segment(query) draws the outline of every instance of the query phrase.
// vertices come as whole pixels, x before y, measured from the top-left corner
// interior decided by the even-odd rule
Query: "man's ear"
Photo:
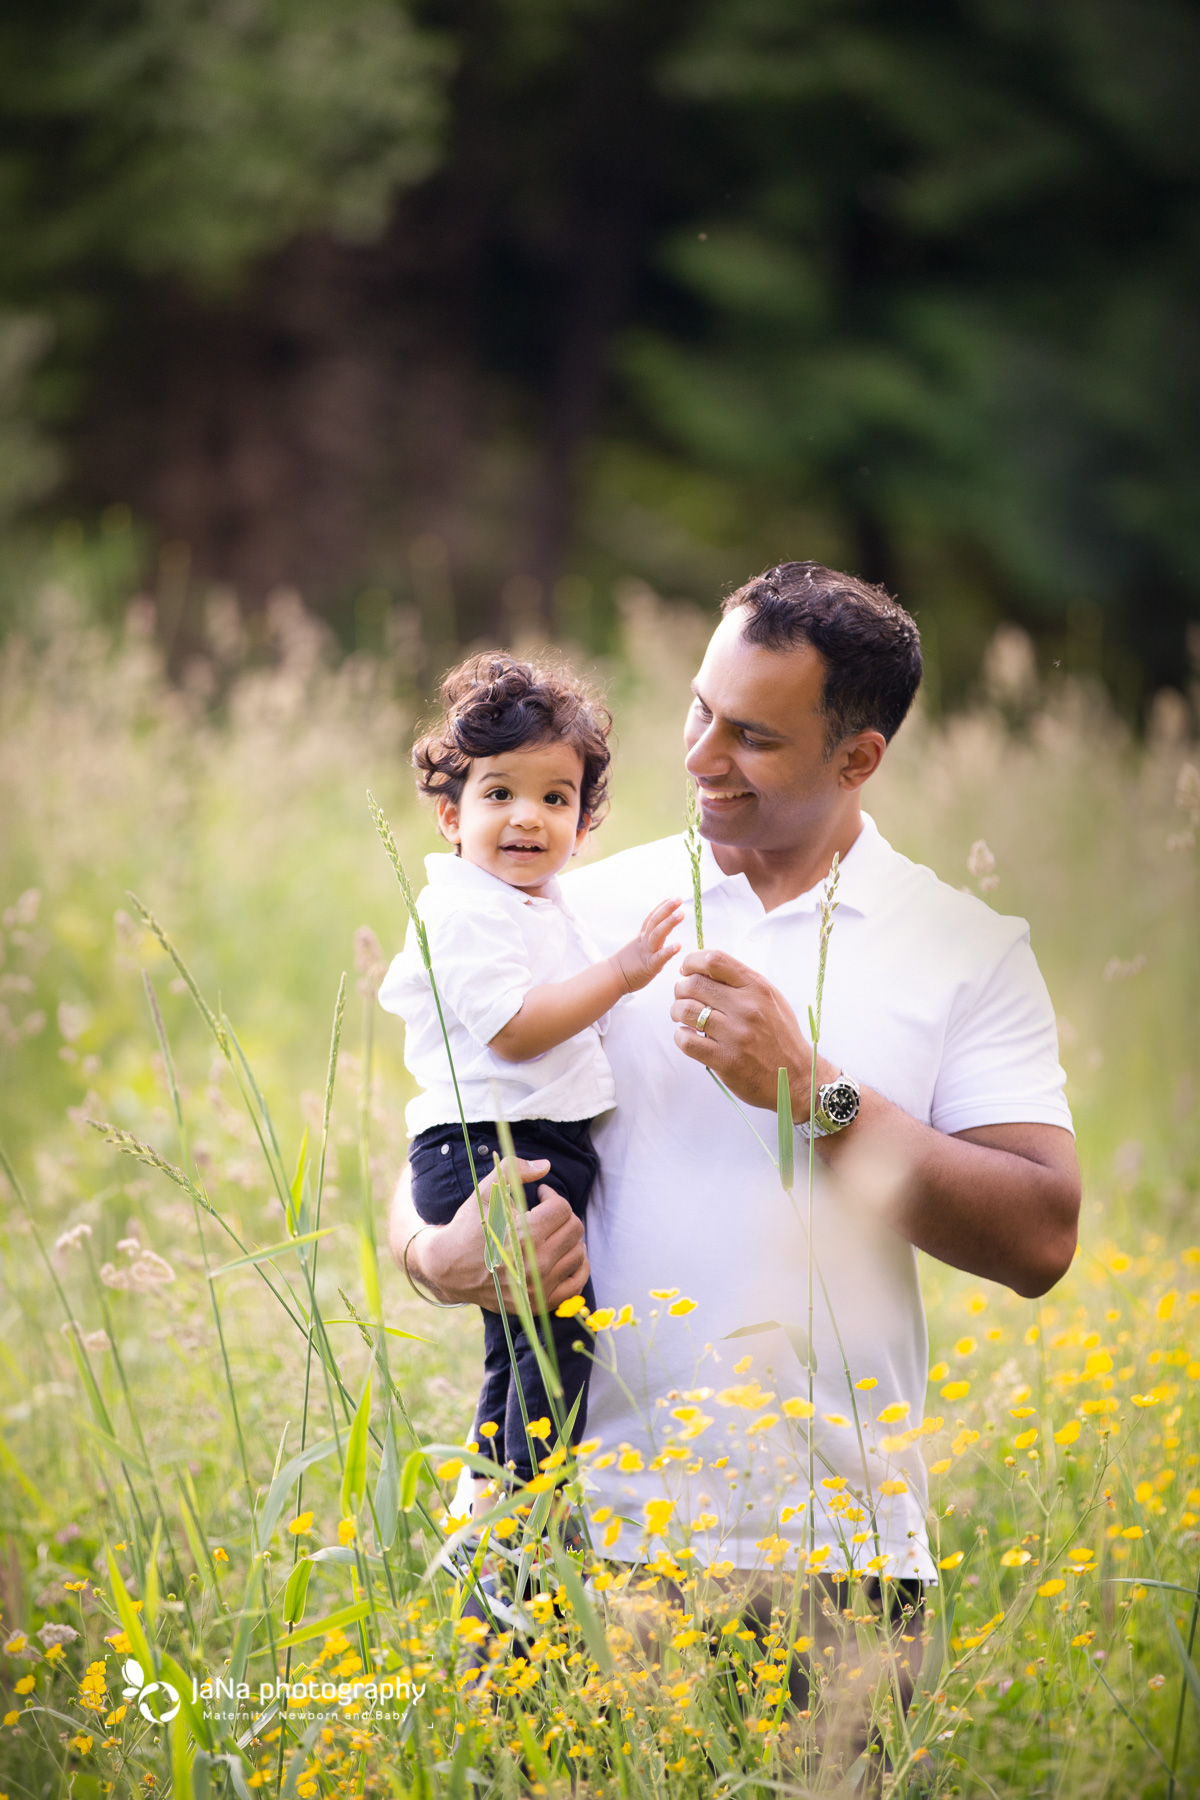
[[[461,841],[461,829],[458,803],[445,794],[437,800],[436,815],[438,828],[442,836],[448,841],[456,844]]]
[[[838,754],[842,761],[842,767],[839,773],[839,785],[845,788],[856,789],[862,786],[878,769],[887,746],[887,741],[879,731],[863,731],[848,740],[839,750]]]
[[[576,833],[575,842],[572,855],[577,855],[583,847],[591,828],[591,816],[587,813],[581,813]]]

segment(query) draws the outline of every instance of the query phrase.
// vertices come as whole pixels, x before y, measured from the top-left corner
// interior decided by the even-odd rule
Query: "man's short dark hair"
[[[919,632],[910,614],[882,588],[808,560],[774,566],[742,586],[723,601],[724,614],[745,610],[741,633],[747,642],[775,651],[808,644],[823,658],[826,668],[822,710],[827,722],[827,747],[831,751],[848,737],[863,730],[878,730],[889,742],[905,718],[921,681],[922,661]]]
[[[578,750],[583,766],[579,810],[596,826],[606,810],[612,716],[591,689],[565,670],[524,662],[502,653],[485,653],[466,660],[448,673],[441,686],[442,716],[414,745],[412,756],[420,792],[435,799],[445,797],[458,804],[473,762],[527,746],[559,740]]]

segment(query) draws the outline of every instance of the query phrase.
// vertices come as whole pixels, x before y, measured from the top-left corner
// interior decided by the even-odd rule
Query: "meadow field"
[[[438,1312],[415,1299],[383,1248],[383,1215],[404,1154],[401,1028],[374,1006],[379,976],[405,933],[404,902],[365,801],[373,792],[415,877],[436,838],[413,796],[406,755],[420,707],[403,630],[385,659],[340,658],[298,602],[281,595],[253,638],[226,601],[211,606],[207,650],[168,682],[145,601],[114,636],[60,591],[46,594],[29,635],[0,644],[0,1356],[0,1797],[327,1795],[763,1796],[837,1791],[833,1765],[814,1756],[821,1682],[807,1722],[788,1708],[785,1674],[806,1603],[768,1530],[761,1547],[777,1605],[760,1635],[744,1631],[735,1596],[690,1550],[688,1519],[646,1518],[647,1571],[605,1563],[603,1517],[581,1553],[560,1535],[563,1498],[588,1515],[588,1454],[557,1462],[496,1514],[492,1553],[524,1561],[535,1576],[516,1646],[461,1613],[466,1583],[436,1566],[475,1396],[481,1332],[473,1312]],[[1036,672],[1027,639],[1011,629],[994,640],[970,711],[907,724],[871,789],[869,810],[898,849],[1027,920],[1054,999],[1086,1183],[1079,1255],[1066,1280],[1038,1303],[925,1261],[931,1383],[898,1435],[920,1434],[931,1473],[931,1535],[940,1565],[914,1705],[902,1719],[869,1615],[855,1616],[856,1679],[874,1684],[886,1793],[1180,1797],[1200,1791],[1200,1218],[1199,755],[1182,698],[1162,695],[1140,741],[1085,680]],[[685,804],[678,735],[705,620],[630,588],[620,656],[596,669],[618,720],[613,808],[592,855],[679,829]],[[702,1457],[711,1420],[741,1422],[746,1456],[770,1395],[731,1387],[678,1410],[669,1454]],[[319,1689],[312,1703],[258,1697],[281,1677]],[[675,1297],[602,1296],[639,1321]],[[235,1690],[223,1719],[201,1688],[220,1679]]]

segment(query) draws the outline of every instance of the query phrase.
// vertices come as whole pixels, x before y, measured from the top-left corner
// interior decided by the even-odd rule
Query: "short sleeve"
[[[419,901],[426,928],[434,976],[441,997],[471,1036],[485,1048],[519,1010],[534,980],[521,927],[509,908],[488,898],[427,888]]]
[[[1060,1064],[1054,1010],[1025,928],[980,983],[963,989],[950,1016],[931,1108],[931,1124],[945,1134],[1001,1123],[1046,1123],[1074,1130],[1064,1091],[1065,1073]]]

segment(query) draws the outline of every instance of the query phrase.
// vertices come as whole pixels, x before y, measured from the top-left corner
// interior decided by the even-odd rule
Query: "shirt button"
[[[448,1143],[444,1143],[441,1147],[441,1154],[444,1155],[448,1154],[450,1147]]]

